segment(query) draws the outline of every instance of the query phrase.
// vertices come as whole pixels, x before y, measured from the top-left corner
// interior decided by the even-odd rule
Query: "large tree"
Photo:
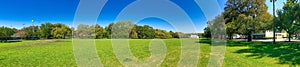
[[[111,33],[114,23],[111,23],[106,27],[105,28],[106,31],[105,38],[111,38]]]
[[[6,40],[14,34],[17,30],[18,29],[5,27],[4,26],[2,27],[0,27],[0,40]]]
[[[40,36],[40,34],[39,30],[40,30],[39,26],[28,26],[30,27],[25,27],[20,30],[23,31],[27,33],[27,38],[31,39],[35,39]]]
[[[96,39],[101,39],[105,37],[103,36],[107,33],[106,32],[103,27],[99,26],[101,25],[95,24],[97,25],[91,26],[95,28],[95,33],[93,34]]]
[[[54,24],[51,34],[55,37],[53,38],[60,38],[64,39],[68,36],[71,36],[72,31],[71,30],[68,26],[65,25],[60,23],[55,23],[57,24]]]
[[[135,26],[131,29],[130,35],[130,38],[135,39],[139,38],[138,37],[138,34],[136,30],[137,25],[133,25]]]
[[[252,35],[258,28],[256,27],[259,27],[254,25],[261,24],[262,21],[260,19],[262,15],[267,13],[267,8],[268,8],[266,4],[265,5],[265,0],[228,0],[225,6],[225,10],[223,14],[225,21],[226,24],[233,22],[238,22],[233,24],[238,24],[236,25],[230,25],[233,26],[237,26],[236,30],[237,29],[241,31],[238,33],[243,33],[244,35],[248,35],[248,41],[252,41]],[[267,16],[266,18],[268,18]]]
[[[153,27],[146,25],[142,26],[137,26],[136,29],[137,34],[138,32],[138,37],[141,39],[150,39],[155,38],[155,29],[154,31]]]
[[[283,8],[283,9],[277,11],[278,17],[277,22],[281,30],[282,29],[286,31],[287,31],[289,39],[290,42],[291,40],[291,36],[295,34],[295,32],[299,30],[300,28],[299,29],[300,23],[300,4],[298,0],[287,0],[286,4],[285,2]]]
[[[40,35],[42,38],[47,39],[51,37],[51,32],[53,28],[53,24],[52,24],[48,22],[47,23],[41,24],[40,29],[40,34],[42,35]]]
[[[204,30],[204,32],[202,36],[206,38],[211,38],[211,32],[210,27],[206,27]]]
[[[165,30],[155,29],[155,37],[158,38],[164,39],[171,38],[172,38],[172,35],[168,32]]]
[[[134,25],[131,21],[120,21],[116,22],[113,26],[113,27],[111,31],[112,34],[111,34],[113,38],[130,38],[130,34],[132,29],[133,29]]]
[[[172,36],[172,38],[180,38],[180,36],[179,32],[177,32],[169,31],[169,32]]]

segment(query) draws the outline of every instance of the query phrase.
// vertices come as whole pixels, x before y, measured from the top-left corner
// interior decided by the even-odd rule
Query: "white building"
[[[278,37],[279,39],[282,38],[287,37],[287,35],[288,35],[286,31],[282,30],[284,31],[278,32],[275,33],[277,39]],[[273,31],[269,30],[268,29],[265,33],[265,37],[273,37]]]
[[[199,38],[199,36],[197,35],[190,35],[190,38]]]

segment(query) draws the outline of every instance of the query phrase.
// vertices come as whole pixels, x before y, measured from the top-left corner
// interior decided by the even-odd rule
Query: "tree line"
[[[36,26],[31,26],[20,29],[5,27],[4,26],[0,27],[0,39],[2,40],[6,40],[12,37],[17,37],[23,39],[57,39],[76,38],[87,38],[102,39],[121,38],[141,39],[148,39],[159,38],[163,39],[172,38],[178,38],[181,36],[179,35],[184,35],[183,33],[179,32],[168,31],[159,29],[155,29],[149,25],[145,25],[141,26],[134,24],[130,21],[119,21],[115,23],[110,23],[107,27],[103,27],[98,24],[93,25],[81,24],[77,25],[76,28],[70,27],[66,25],[61,23],[57,23],[53,24],[49,22],[41,24],[42,25]]]
[[[117,39],[122,38],[139,39],[149,39],[158,38],[162,39],[175,38],[180,38],[180,35],[183,35],[183,33],[179,32],[168,31],[159,29],[155,29],[152,27],[148,25],[146,25],[140,26],[135,24],[130,21],[118,21],[115,23],[110,23],[108,26],[104,27],[101,26],[97,24],[95,25],[91,25],[81,24],[77,25],[77,28],[76,28],[74,33],[73,34],[74,38],[88,38],[105,39],[103,38],[110,39]]]
[[[252,35],[255,33],[263,33],[267,30],[272,30],[274,27],[276,32],[279,32],[283,30],[287,31],[289,38],[289,42],[292,35],[294,35],[300,31],[300,5],[298,0],[287,0],[282,9],[277,9],[277,15],[279,16],[274,17],[270,14],[267,11],[268,8],[266,4],[265,5],[266,0],[228,0],[225,5],[224,11],[223,13],[212,20],[207,22],[209,26],[203,30],[205,30],[203,36],[206,37],[210,38],[211,36],[214,32],[211,32],[213,27],[218,27],[217,25],[221,23],[225,24],[226,26],[226,32],[228,39],[233,39],[233,35],[236,34],[246,35],[246,37],[248,41],[252,41],[252,38],[256,38]],[[221,22],[211,22],[213,21],[220,21]],[[275,22],[277,23],[273,23],[273,21]],[[224,20],[222,21],[219,20]]]

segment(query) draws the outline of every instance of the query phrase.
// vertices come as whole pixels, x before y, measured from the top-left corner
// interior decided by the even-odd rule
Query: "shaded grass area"
[[[270,42],[254,42],[238,41],[228,40],[227,43],[227,51],[229,51],[232,53],[240,54],[243,55],[248,58],[253,58],[253,60],[259,60],[271,63],[273,63],[278,66],[282,65],[285,66],[299,66],[300,64],[300,43],[294,42],[278,42],[274,44]],[[207,39],[204,39],[200,40],[200,43],[205,43],[210,44],[211,42],[211,40]],[[244,48],[242,49],[235,49],[236,48]],[[234,49],[235,50],[231,52],[230,51]],[[227,57],[225,58],[229,58],[231,57]],[[244,63],[248,63],[250,62],[246,62]],[[264,64],[259,64],[262,65]]]
[[[36,40],[32,41],[26,41],[10,43],[0,43],[0,67],[7,66],[13,67],[24,66],[37,66],[41,67],[54,66],[65,66],[70,67],[76,66],[76,62],[74,58],[73,49],[71,40]],[[295,66],[299,65],[299,43],[279,43],[275,44],[263,42],[256,42],[234,41],[227,41],[226,53],[223,64],[224,67],[250,67],[248,66],[257,67],[263,67],[267,66],[274,67],[280,67]],[[110,39],[103,39],[99,40],[95,40],[98,54],[102,63],[106,67],[119,67],[123,66],[118,60],[115,55],[112,46]],[[166,57],[160,66],[165,67],[172,67],[177,66],[180,60],[181,50],[181,45],[179,39],[163,39],[167,47],[167,52]],[[141,60],[147,60],[151,55],[149,49],[149,44],[151,41],[151,39],[131,39],[129,45],[132,52],[135,57]],[[200,51],[198,63],[198,67],[206,67],[209,61],[211,48],[211,41],[208,39],[202,39],[199,41],[194,41],[200,45]],[[130,62],[130,59],[126,60]]]

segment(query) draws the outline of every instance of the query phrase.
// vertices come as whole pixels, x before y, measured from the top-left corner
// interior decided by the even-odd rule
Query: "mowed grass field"
[[[0,43],[0,67],[8,66],[11,67],[37,66],[41,67],[56,66],[72,67],[77,65],[76,62],[73,51],[72,40],[68,39],[66,40],[25,40],[21,42],[7,43]],[[274,44],[270,43],[256,42],[231,41],[230,41],[227,41],[227,44],[225,56],[223,64],[223,67],[279,67],[298,66],[300,63],[300,52],[299,47],[300,49],[299,43],[280,43]],[[112,44],[110,39],[100,39],[96,41],[96,45],[97,51],[101,61],[104,66],[115,67],[119,67],[123,66],[117,59],[112,48]],[[180,59],[181,49],[181,44],[179,39],[163,39],[163,40],[167,46],[167,52],[166,57],[163,62],[160,66],[165,67],[172,67],[177,66]],[[149,49],[149,44],[151,41],[151,39],[129,39],[130,44],[130,48],[134,56],[142,60],[148,59],[151,55]],[[198,67],[206,67],[208,63],[210,57],[210,53],[211,49],[210,40],[203,39],[199,41],[194,42],[199,43],[200,47],[200,52],[199,56]]]

